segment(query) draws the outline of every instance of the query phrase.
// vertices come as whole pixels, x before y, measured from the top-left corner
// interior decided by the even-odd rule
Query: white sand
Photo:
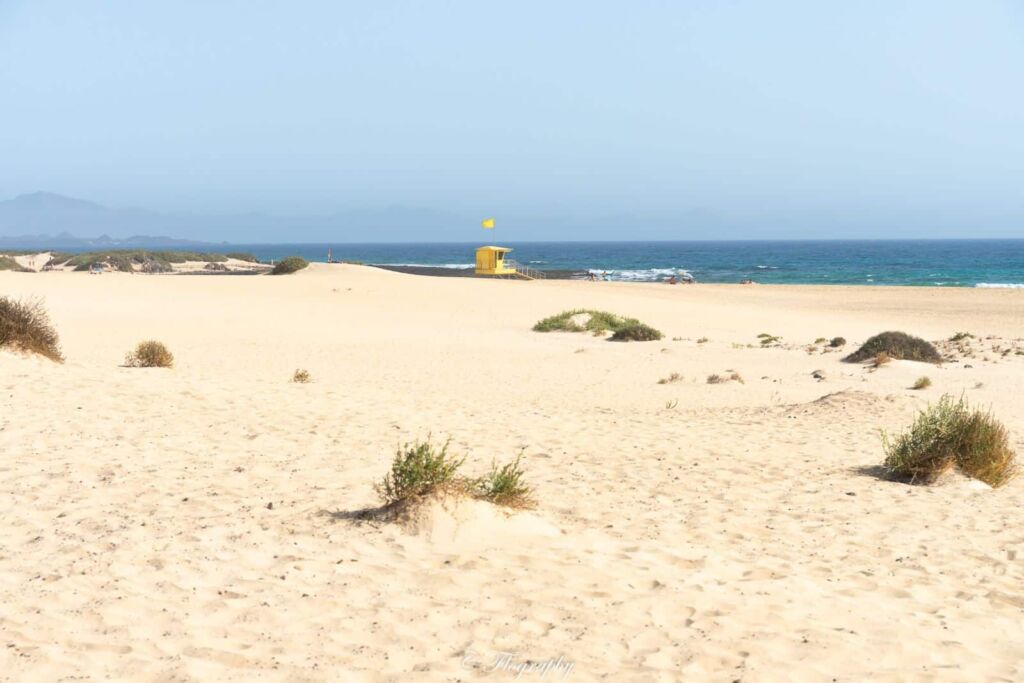
[[[895,328],[939,340],[961,330],[1008,339],[1024,334],[1024,291],[520,282],[415,277],[354,266],[317,265],[290,277],[223,277],[0,273],[0,294],[44,296],[68,356],[64,366],[0,351],[0,677],[4,680],[515,680],[515,671],[489,671],[500,652],[518,653],[515,661],[571,661],[569,680],[660,681],[1024,680],[1024,480],[994,491],[960,482],[925,489],[881,480],[879,428],[900,429],[922,405],[947,391],[993,407],[1024,453],[1024,355],[934,367],[898,361],[874,372],[801,348],[818,337],[845,336],[853,346],[875,332]],[[523,449],[539,505],[513,518],[479,505],[430,513],[412,526],[357,523],[348,514],[378,503],[372,484],[386,472],[397,443],[432,434],[467,456],[466,471],[477,473]],[[529,328],[542,317],[580,306],[639,317],[667,334],[662,342],[617,344],[583,334],[539,334]],[[165,341],[178,359],[173,371],[119,368],[133,344],[148,337]],[[782,336],[786,348],[747,348],[761,331]],[[707,374],[737,371],[746,383],[705,384]],[[310,370],[312,384],[288,383],[296,367]],[[906,389],[921,374],[934,380],[925,392]],[[674,371],[683,381],[657,384]]]

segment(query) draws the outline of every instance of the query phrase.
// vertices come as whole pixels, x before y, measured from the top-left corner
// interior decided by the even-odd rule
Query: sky
[[[258,213],[287,217],[390,210],[443,212],[466,221],[467,240],[476,237],[480,218],[494,216],[510,239],[602,239],[946,237],[1024,237],[1024,4],[1013,0],[832,2],[744,1],[360,1],[109,1],[0,0],[0,200],[41,189],[121,208],[219,215]],[[282,241],[305,236],[282,219]],[[352,239],[372,237],[344,224]]]

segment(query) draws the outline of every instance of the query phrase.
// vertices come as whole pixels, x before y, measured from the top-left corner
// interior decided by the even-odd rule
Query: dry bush
[[[153,367],[166,368],[173,368],[174,357],[163,343],[153,340],[147,340],[139,343],[134,350],[126,355],[124,364],[126,367],[145,368]]]
[[[863,362],[876,357],[883,352],[892,359],[916,361],[932,363],[940,363],[942,359],[936,348],[930,343],[922,339],[900,332],[889,331],[881,333],[870,338],[856,351],[843,359],[844,362]]]
[[[931,386],[932,382],[928,376],[922,376],[916,380],[912,386],[912,390],[922,390],[927,388]]]
[[[57,362],[63,362],[58,336],[40,300],[16,300],[6,297],[0,297],[0,349],[5,347],[20,351],[38,354]]]
[[[307,370],[303,369],[296,369],[292,377],[291,382],[296,383],[309,383],[311,380],[311,375]]]
[[[875,356],[872,360],[873,367],[877,368],[883,365],[890,363],[892,359],[887,352],[881,351],[875,355]]]
[[[978,479],[994,487],[1004,484],[1018,472],[1005,427],[988,412],[971,410],[964,397],[956,401],[949,395],[943,395],[938,403],[921,412],[909,430],[892,440],[883,432],[883,445],[886,455],[883,465],[892,475],[917,483],[931,483],[954,466],[968,476]]]
[[[662,378],[658,380],[658,384],[664,385],[665,384],[674,383],[682,380],[684,378],[677,372],[672,372],[668,377]]]

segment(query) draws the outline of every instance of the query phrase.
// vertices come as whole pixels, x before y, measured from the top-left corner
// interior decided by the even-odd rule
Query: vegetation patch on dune
[[[154,251],[144,250],[111,250],[74,254],[54,253],[46,266],[52,267],[69,266],[78,271],[87,271],[96,265],[123,272],[134,272],[138,270],[145,272],[169,272],[173,270],[172,264],[178,264],[190,261],[222,263],[229,258],[224,254],[186,251],[158,250]]]
[[[883,445],[886,455],[883,466],[891,475],[917,483],[932,483],[948,470],[955,468],[967,475],[995,487],[1003,485],[1018,472],[1005,427],[989,412],[971,409],[964,398],[956,400],[948,394],[920,413],[909,430],[893,439],[883,432]]]
[[[173,367],[174,357],[163,343],[153,340],[147,340],[139,343],[134,350],[126,355],[124,363],[126,367],[145,368],[153,367],[166,368]]]
[[[612,341],[651,341],[663,338],[661,332],[633,318],[622,317],[608,312],[586,309],[573,309],[544,319],[533,325],[533,330],[539,332],[590,332],[597,336],[610,332]]]
[[[853,363],[876,359],[882,352],[891,359],[925,362],[937,364],[941,362],[942,358],[937,349],[930,343],[920,338],[896,331],[888,331],[874,336],[867,340],[857,351],[843,358],[844,362]]]
[[[273,268],[270,273],[272,275],[281,275],[293,273],[308,267],[309,262],[303,258],[298,256],[290,256],[280,260]]]
[[[502,466],[492,463],[492,470],[485,476],[476,479],[463,476],[459,471],[466,459],[453,457],[449,453],[450,440],[438,448],[428,440],[405,445],[397,450],[389,473],[374,487],[387,507],[394,507],[438,494],[470,496],[499,505],[514,507],[527,507],[532,503],[531,490],[523,481],[524,472],[521,466],[522,453],[513,461]]]
[[[253,263],[259,263],[257,257],[250,253],[246,252],[230,252],[225,255],[228,259],[233,259]]]
[[[48,315],[40,300],[16,300],[6,297],[0,297],[0,348],[7,348],[20,351],[38,354],[57,362],[64,362],[59,343],[59,338],[49,319]]]
[[[532,506],[532,489],[523,482],[524,472],[520,464],[522,452],[513,461],[499,467],[496,463],[492,462],[492,469],[487,475],[476,482],[475,493],[477,497],[498,505],[521,508]]]
[[[445,442],[439,450],[429,440],[406,445],[398,450],[392,463],[391,470],[375,488],[386,505],[394,505],[410,499],[434,493],[449,491],[455,489],[466,490],[465,480],[457,474],[465,459],[452,458],[448,453],[450,442]]]
[[[739,373],[731,371],[726,371],[727,374],[712,374],[707,377],[706,384],[721,384],[733,381],[739,382],[741,384],[745,384],[745,383],[742,377]]]
[[[291,382],[296,383],[309,383],[311,380],[311,375],[307,370],[303,369],[296,369],[292,377]]]
[[[18,263],[16,259],[10,256],[4,255],[0,255],[0,271],[29,272],[35,272],[31,269],[27,268]]]

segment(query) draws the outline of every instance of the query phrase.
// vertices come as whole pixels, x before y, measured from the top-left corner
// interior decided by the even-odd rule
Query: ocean
[[[748,279],[760,283],[787,284],[840,284],[906,286],[1024,288],[1024,239],[1006,240],[777,241],[663,242],[498,242],[513,249],[512,258],[534,269],[589,271],[620,281],[658,281],[685,270],[700,282],[735,283]],[[249,251],[264,261],[297,254],[313,261],[326,261],[329,248],[336,260],[349,260],[372,264],[409,265],[473,268],[474,250],[480,243],[366,244],[274,244],[218,246],[217,251]]]

